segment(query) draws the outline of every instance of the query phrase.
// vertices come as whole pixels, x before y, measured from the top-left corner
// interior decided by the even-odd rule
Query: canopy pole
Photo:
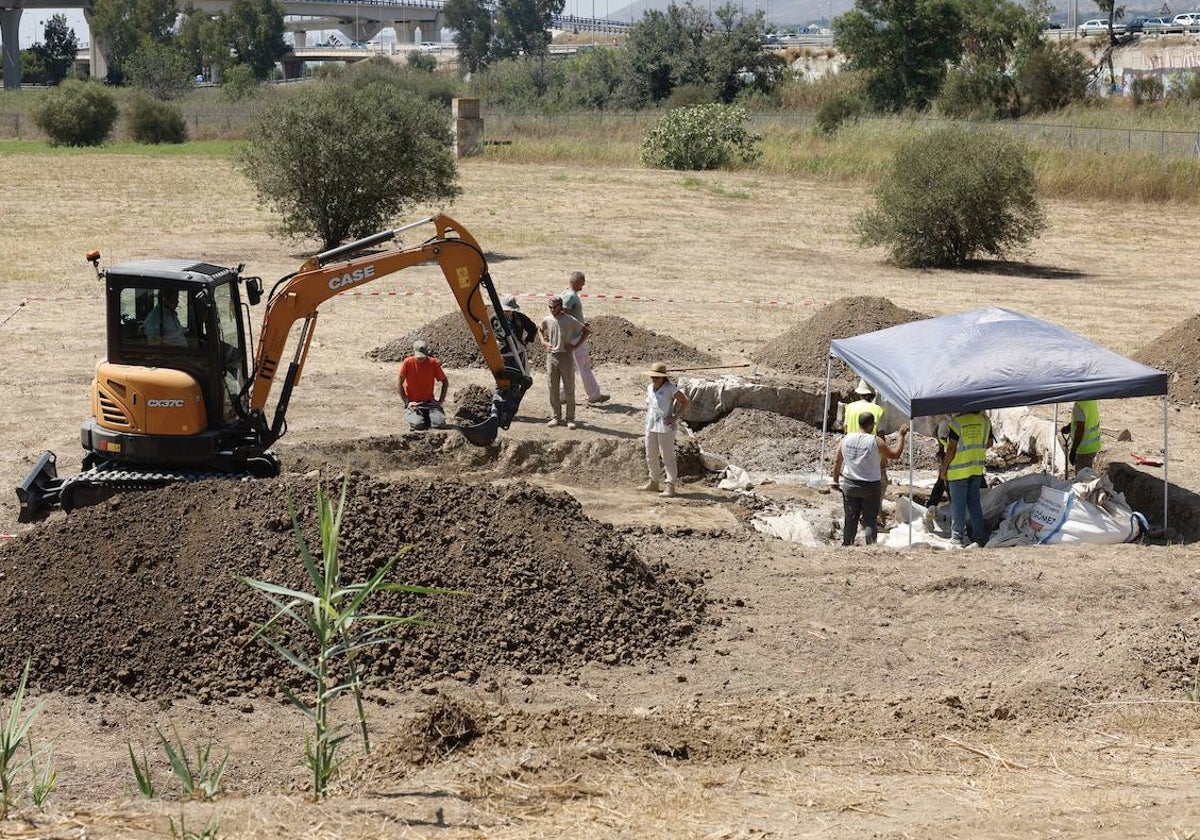
[[[1168,405],[1169,399],[1168,393],[1163,394],[1163,421],[1164,452],[1163,473],[1164,481],[1163,496],[1163,529],[1165,535],[1168,525],[1168,501],[1169,479],[1169,446],[1168,425],[1169,409]]]
[[[912,417],[909,418],[910,428],[908,437],[908,445],[909,479],[908,495],[909,505],[908,538],[908,545],[911,549],[913,542],[913,526],[912,522],[914,501],[913,502],[914,470],[914,445],[913,440],[914,436],[911,429]]]
[[[1052,431],[1052,442],[1050,458],[1051,458],[1049,472],[1051,475],[1056,477],[1056,461],[1058,437],[1059,403],[1054,403],[1054,415]],[[1067,477],[1066,472],[1066,467],[1064,467],[1064,481]],[[1063,461],[1066,462],[1066,457]]]
[[[827,370],[825,390],[824,411],[822,421],[822,434],[820,456],[820,468],[822,477],[826,476],[825,469],[826,437],[828,429],[828,420],[830,404],[831,374],[833,356],[831,352],[827,359]]]

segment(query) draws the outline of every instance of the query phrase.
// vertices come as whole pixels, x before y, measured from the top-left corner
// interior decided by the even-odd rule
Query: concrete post
[[[293,48],[298,50],[307,47],[307,32],[303,30],[295,30],[293,33]]]
[[[21,85],[21,69],[19,39],[20,20],[22,13],[22,8],[0,9],[0,48],[3,54],[2,63],[4,80],[3,87],[7,89],[19,89]]]
[[[454,98],[452,102],[452,113],[455,125],[455,158],[469,157],[481,153],[483,146],[484,122],[480,115],[480,100],[476,98]]]
[[[414,43],[413,34],[413,27],[411,23],[406,21],[400,22],[393,22],[393,30],[397,44],[406,44],[410,45]]]

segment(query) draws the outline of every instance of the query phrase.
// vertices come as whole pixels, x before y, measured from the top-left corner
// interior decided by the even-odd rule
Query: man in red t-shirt
[[[413,355],[408,357],[402,362],[398,373],[397,390],[404,404],[406,421],[413,430],[442,429],[446,427],[446,418],[442,406],[448,390],[448,381],[439,361],[430,355],[429,346],[424,340],[416,340],[413,346]],[[434,382],[440,383],[440,392],[434,400]]]

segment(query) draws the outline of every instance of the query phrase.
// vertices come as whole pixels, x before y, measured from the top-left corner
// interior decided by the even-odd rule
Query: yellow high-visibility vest
[[[860,400],[847,405],[844,411],[844,425],[846,434],[857,433],[861,431],[859,424],[859,418],[862,413],[867,412],[871,413],[875,419],[874,433],[877,435],[881,434],[879,427],[884,413],[883,407],[867,400]]]
[[[1092,454],[1098,452],[1102,445],[1101,440],[1098,401],[1093,400],[1076,401],[1076,407],[1080,409],[1084,415],[1084,432],[1076,452],[1080,454]]]
[[[981,411],[953,416],[948,427],[958,437],[955,455],[948,468],[946,477],[948,481],[960,480],[976,475],[983,475],[985,471],[987,445],[991,435],[990,420]]]

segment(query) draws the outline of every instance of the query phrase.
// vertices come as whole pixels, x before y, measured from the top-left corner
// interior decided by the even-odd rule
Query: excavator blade
[[[46,450],[29,473],[16,488],[19,504],[18,522],[23,523],[31,522],[58,505],[62,480],[57,475],[55,454]]]

